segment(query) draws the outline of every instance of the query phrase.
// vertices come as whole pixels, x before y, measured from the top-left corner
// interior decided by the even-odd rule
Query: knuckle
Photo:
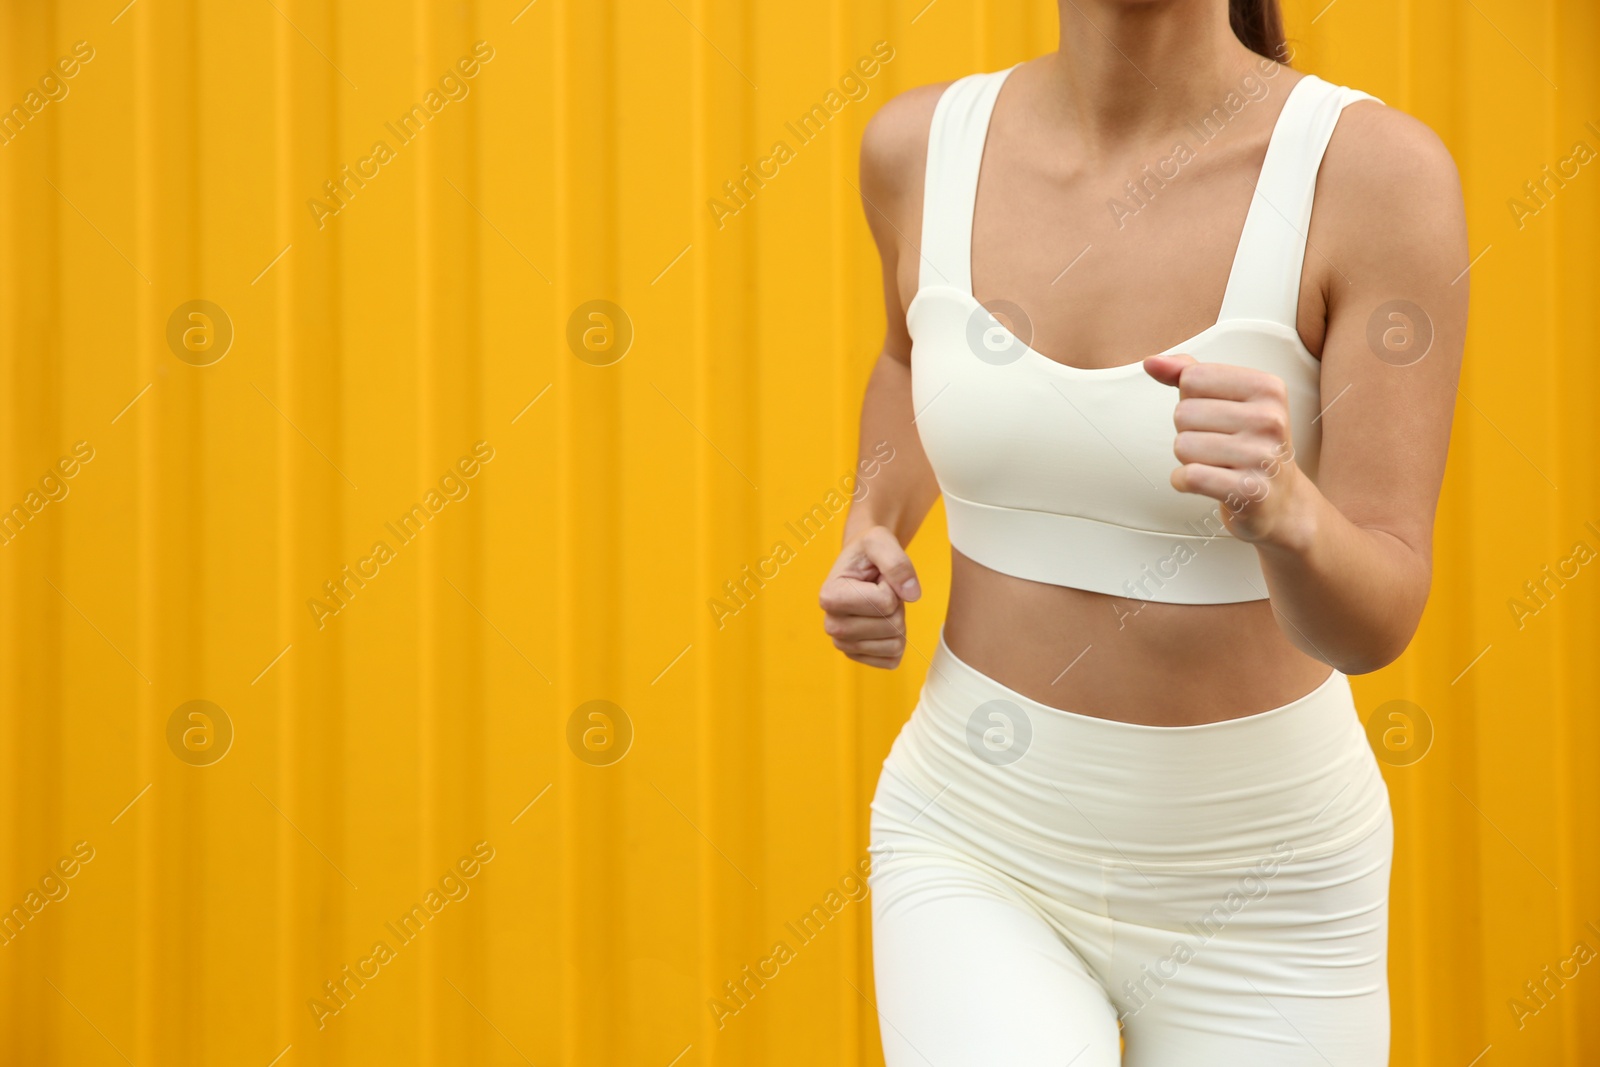
[[[1278,435],[1285,423],[1285,418],[1282,409],[1276,405],[1268,403],[1252,405],[1251,418],[1251,424],[1260,432],[1270,435]]]

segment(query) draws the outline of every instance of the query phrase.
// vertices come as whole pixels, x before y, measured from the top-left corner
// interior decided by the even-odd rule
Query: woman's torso
[[[1041,118],[1054,103],[1045,84],[1047,57],[1015,68],[1002,87],[988,127],[972,220],[971,293],[1041,354],[1081,369],[1128,365],[1201,333],[1216,322],[1235,250],[1276,119],[1299,74],[1287,68],[1241,72],[1225,122],[1197,120],[1093,160],[1064,132],[1068,126]],[[1282,705],[1314,689],[1330,673],[1328,665],[1303,653],[1285,637],[1266,598],[1232,603],[1184,604],[1132,599],[1021,578],[989,568],[955,550],[945,640],[960,659],[1033,700],[1087,714],[1164,726],[1249,715]],[[1322,262],[1311,252],[1301,275],[1296,327],[1309,353],[1319,355],[1325,327]],[[909,304],[919,287],[919,256],[901,256],[897,280],[903,302]],[[1181,140],[1190,150],[1179,163],[1174,149]]]

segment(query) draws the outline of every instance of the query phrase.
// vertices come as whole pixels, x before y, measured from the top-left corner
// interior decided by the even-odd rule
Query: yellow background
[[[847,665],[822,638],[814,594],[836,548],[838,520],[719,628],[706,604],[853,469],[858,400],[882,330],[878,272],[853,185],[861,125],[895,91],[1021,60],[1054,46],[1054,5],[957,0],[791,4],[705,0],[423,2],[6,0],[0,102],[9,109],[80,39],[95,55],[0,151],[0,508],[22,503],[56,461],[86,440],[95,454],[0,552],[0,905],[17,907],[79,840],[95,854],[0,952],[0,1063],[23,1064],[839,1064],[878,1063],[865,902],[852,903],[720,1029],[706,1003],[846,876],[863,853],[869,793],[933,649],[948,569],[938,511],[913,548],[931,595],[910,611],[913,650],[895,675]],[[1596,692],[1598,565],[1587,565],[1519,629],[1507,602],[1584,540],[1600,549],[1595,430],[1600,163],[1591,163],[1520,225],[1507,203],[1580,140],[1600,149],[1594,3],[1298,1],[1288,7],[1299,66],[1418,114],[1444,136],[1462,169],[1474,256],[1472,325],[1438,530],[1436,586],[1420,635],[1400,663],[1354,683],[1363,714],[1397,698],[1420,705],[1436,736],[1422,761],[1386,768],[1398,820],[1391,941],[1396,1064],[1600,1063],[1600,961],[1586,965],[1519,1029],[1507,1004],[1582,941],[1600,951]],[[895,51],[869,88],[721,227],[706,205],[880,39]],[[481,440],[495,457],[321,629],[307,605]],[[321,226],[308,204],[481,39],[495,54],[427,126]],[[323,1027],[308,1005],[481,840],[495,857]],[[592,298],[620,303],[636,334],[620,363],[591,367],[567,347],[568,315]],[[165,340],[173,310],[198,298],[224,308],[235,338],[219,363],[191,366]],[[222,760],[193,767],[168,747],[168,719],[187,700],[213,701],[235,734]],[[583,763],[566,739],[573,710],[598,698],[622,707],[634,739],[615,765]]]

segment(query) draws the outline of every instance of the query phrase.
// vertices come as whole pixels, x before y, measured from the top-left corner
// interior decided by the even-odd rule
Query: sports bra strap
[[[1300,285],[1317,177],[1325,151],[1343,107],[1359,100],[1377,98],[1306,74],[1292,89],[1274,128],[1231,269],[1219,319],[1266,319],[1296,330]]]
[[[1012,68],[1001,71],[969,75],[951,83],[939,98],[932,117],[929,135],[921,235],[919,286],[947,285],[971,293],[971,236],[978,179],[991,112],[1003,82]]]
[[[1296,330],[1300,282],[1318,171],[1342,109],[1355,101],[1378,98],[1307,74],[1292,88],[1274,127],[1231,268],[1219,319],[1266,319]],[[943,284],[971,294],[971,243],[977,187],[991,116],[998,93],[1014,67],[993,72],[972,74],[952,82],[938,99],[930,125],[921,234],[919,288]]]

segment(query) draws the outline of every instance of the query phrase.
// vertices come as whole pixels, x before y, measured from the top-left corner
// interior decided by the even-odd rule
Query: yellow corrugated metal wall
[[[847,666],[821,637],[814,597],[839,529],[802,544],[786,528],[852,472],[856,406],[882,328],[877,269],[852,183],[862,123],[900,88],[1009,64],[1054,46],[1054,5],[949,0],[783,5],[745,0],[506,0],[396,5],[364,0],[6,0],[0,68],[0,469],[0,787],[0,1063],[9,1064],[878,1064],[865,904],[852,892],[877,765],[915,700],[949,568],[938,513],[914,548],[931,594],[910,612],[914,652],[893,676]],[[1409,654],[1354,686],[1364,714],[1405,699],[1432,725],[1432,747],[1416,763],[1388,753],[1398,832],[1392,932],[1396,1064],[1600,1064],[1600,784],[1596,707],[1600,521],[1595,431],[1600,164],[1572,162],[1576,142],[1600,150],[1599,13],[1592,2],[1296,0],[1288,9],[1299,65],[1418,114],[1443,135],[1463,171],[1474,253],[1472,321],[1428,615]],[[894,58],[736,213],[708,207],[877,43]],[[782,539],[797,555],[731,616],[707,606]],[[796,953],[743,1007],[723,991],[781,941]],[[805,943],[786,925],[826,901],[838,915]]]

